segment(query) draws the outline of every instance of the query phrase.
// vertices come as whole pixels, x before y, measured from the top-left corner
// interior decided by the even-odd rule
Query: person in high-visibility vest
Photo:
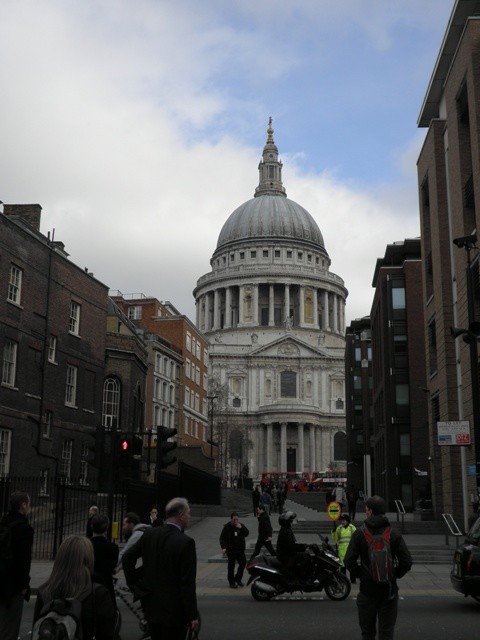
[[[342,571],[346,573],[344,566],[344,559],[351,539],[356,529],[355,525],[352,524],[349,514],[343,513],[340,518],[340,524],[332,532],[332,538],[337,546],[338,556],[342,566]],[[355,583],[355,579],[351,579],[351,583]]]

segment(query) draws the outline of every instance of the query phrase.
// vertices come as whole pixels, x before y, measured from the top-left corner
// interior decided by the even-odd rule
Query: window
[[[52,430],[53,412],[49,410],[46,410],[43,415],[42,428],[42,437],[46,439],[51,439],[52,435]]]
[[[311,254],[307,254],[307,260],[310,264],[312,261],[312,256]]]
[[[198,341],[196,344],[196,348],[195,353],[197,359],[201,360],[201,345]]]
[[[189,434],[189,419],[186,417],[185,416],[184,429],[186,434]]]
[[[225,264],[226,264],[226,258],[224,255],[222,258],[222,263]]]
[[[191,345],[191,335],[188,331],[186,334],[186,348],[190,353],[192,348]]]
[[[201,411],[200,410],[200,402],[199,395],[197,392],[195,395],[195,405],[194,407],[197,412]]]
[[[9,472],[10,457],[11,437],[11,431],[6,429],[0,429],[0,477],[6,476]]]
[[[312,382],[311,380],[307,380],[306,383],[306,395],[307,397],[311,397],[312,395]]]
[[[204,373],[203,376],[203,386],[204,390],[207,390],[208,386],[208,375]]]
[[[70,480],[71,476],[71,466],[73,446],[73,439],[63,440],[61,456],[60,467],[60,474],[68,480]]]
[[[297,377],[296,372],[292,371],[284,371],[280,373],[281,393],[281,397],[296,397],[297,393],[296,387]]]
[[[175,412],[171,411],[169,413],[169,424],[170,428],[173,428],[174,426],[174,413]]]
[[[206,416],[207,414],[207,402],[204,398],[202,401],[202,414]]]
[[[297,254],[298,260],[303,260],[303,252],[298,252]]]
[[[120,398],[120,382],[115,378],[110,377],[105,379],[103,393],[102,424],[104,428],[109,429],[118,425]],[[157,386],[156,388],[156,394],[157,392]]]
[[[190,390],[189,388],[185,388],[185,404],[188,406],[190,406]]]
[[[2,383],[3,384],[11,387],[15,386],[17,354],[17,343],[7,339],[4,346],[3,353]]]
[[[252,258],[256,258],[257,252],[255,251],[251,251],[250,253],[250,257]]]
[[[76,398],[77,376],[77,367],[71,365],[67,365],[66,385],[65,398],[65,403],[67,406],[76,407]]]
[[[233,262],[235,261],[235,254],[231,254],[230,257],[230,261]]]
[[[21,292],[23,271],[18,267],[12,264],[10,268],[9,282],[8,287],[7,300],[16,304],[20,304],[21,300]]]
[[[354,386],[354,390],[361,390],[362,386],[361,376],[357,375],[356,374],[353,378]]]
[[[168,358],[164,356],[162,364],[163,374],[166,375],[167,375],[168,362]]]
[[[155,371],[159,373],[161,372],[162,363],[162,359],[160,354],[157,353],[155,357]]]
[[[281,257],[281,253],[280,250],[275,250],[274,254],[275,258],[279,258]]]
[[[195,372],[195,381],[197,385],[200,385],[200,369],[197,365]]]
[[[128,307],[128,318],[133,320],[142,318],[142,306],[133,305]]]
[[[372,359],[372,347],[368,346],[370,347],[367,347],[367,357],[368,361],[371,361]]]
[[[171,378],[172,380],[176,380],[177,372],[176,364],[173,361],[171,364]]]
[[[361,349],[360,347],[356,347],[355,350],[355,360],[358,362],[362,361],[361,360]]]
[[[169,390],[168,392],[169,387],[166,381],[165,380],[162,384],[162,399],[164,402],[168,402],[169,398]]]
[[[395,390],[396,404],[400,406],[405,406],[409,404],[409,385],[405,383],[397,383],[395,386]]]
[[[189,359],[186,359],[185,364],[185,374],[187,378],[190,378],[191,376],[191,363]]]
[[[241,406],[241,402],[240,398],[235,397],[232,401],[232,406],[236,408],[240,408]]]
[[[316,265],[320,265],[319,264],[320,261],[318,256],[316,256],[315,261]]]
[[[269,251],[267,250],[263,250],[263,256],[264,258],[268,258],[269,255]]]
[[[154,425],[152,426],[156,427],[161,425],[161,413],[159,405],[154,405]],[[155,433],[157,432],[156,428],[155,430],[154,429]]]
[[[400,456],[410,456],[411,452],[410,445],[410,434],[408,433],[403,433],[405,434],[400,434]]]
[[[161,383],[159,379],[155,380],[154,393],[154,398],[157,399],[161,399]]]
[[[57,341],[57,337],[53,335],[50,335],[49,341],[48,356],[48,361],[52,363],[56,363],[56,355]]]
[[[334,437],[334,460],[347,460],[347,440],[345,432],[337,432]]]
[[[293,253],[291,250],[287,250],[286,255],[287,259],[292,259]]]
[[[82,443],[81,455],[80,468],[80,473],[79,484],[86,486],[89,484],[88,477],[88,464],[89,448],[87,443]]]
[[[396,287],[392,289],[392,305],[393,309],[405,309],[405,287]]]
[[[244,252],[240,252],[239,255],[240,260],[243,260],[245,258],[245,254]]]
[[[80,312],[80,306],[77,302],[71,301],[70,306],[69,328],[69,332],[77,335],[79,334]]]
[[[272,386],[272,380],[267,378],[265,382],[265,395],[267,396],[271,396]]]
[[[172,384],[170,387],[170,404],[174,405],[175,403],[175,388]]]

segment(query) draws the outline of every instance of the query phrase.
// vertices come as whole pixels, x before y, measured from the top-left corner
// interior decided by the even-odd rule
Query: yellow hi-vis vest
[[[332,533],[332,538],[337,544],[338,554],[340,561],[343,566],[344,560],[352,535],[356,531],[356,527],[351,523],[345,527],[346,526],[341,525],[335,529]]]

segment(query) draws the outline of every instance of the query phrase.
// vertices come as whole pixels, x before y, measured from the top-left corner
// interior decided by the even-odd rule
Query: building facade
[[[347,448],[347,478],[349,483],[353,483],[357,490],[363,490],[366,495],[375,495],[375,489],[371,479],[375,477],[374,466],[373,445],[373,405],[372,398],[373,386],[371,325],[369,315],[361,318],[353,320],[346,330],[345,363]]]
[[[344,312],[347,292],[342,279],[330,271],[330,261],[320,230],[311,215],[297,203],[287,198],[282,182],[282,168],[270,123],[259,169],[260,179],[253,198],[236,209],[224,224],[211,260],[212,271],[198,280],[195,290],[197,326],[209,339],[210,373],[216,384],[226,389],[228,409],[223,410],[230,425],[249,436],[248,473],[254,478],[265,472],[319,472],[336,465],[345,467]]]
[[[385,256],[377,261],[372,285],[375,289],[371,313],[373,380],[373,427],[375,470],[374,482],[376,492],[385,497],[391,509],[395,511],[394,500],[401,500],[406,508],[411,508],[418,499],[429,498],[430,488],[428,416],[426,384],[424,318],[422,301],[422,266],[419,239],[408,239],[387,246]]]
[[[105,360],[105,334],[108,288],[90,274],[70,261],[62,243],[40,234],[41,207],[37,205],[5,205],[0,216],[0,356],[2,360],[2,376],[0,384],[0,475],[42,476],[47,487],[49,478],[57,474],[86,485],[94,483],[96,472],[92,465],[96,434],[101,424]]]
[[[474,238],[470,238],[470,273],[472,281],[470,306],[468,300],[467,273],[467,252],[464,245],[459,248],[453,244],[455,239],[470,236],[479,229],[480,175],[479,123],[480,119],[480,9],[478,2],[461,0],[455,3],[420,113],[418,125],[428,129],[418,161],[418,176],[422,241],[425,319],[425,332],[428,345],[427,358],[430,439],[432,464],[432,486],[434,506],[437,513],[448,512],[466,521],[480,476],[480,421],[477,338],[473,335],[472,348],[459,337],[455,341],[450,332],[451,326],[467,330],[473,320],[480,321],[479,253]],[[470,422],[472,442],[470,446],[438,446],[437,441],[437,421],[466,420]],[[470,476],[467,469],[474,470]]]

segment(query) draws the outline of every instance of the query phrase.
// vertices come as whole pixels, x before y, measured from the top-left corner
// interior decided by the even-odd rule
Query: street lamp
[[[207,399],[209,402],[209,411],[210,433],[210,457],[213,458],[213,412],[214,414],[213,406],[214,400],[218,397],[215,395],[207,395]]]

